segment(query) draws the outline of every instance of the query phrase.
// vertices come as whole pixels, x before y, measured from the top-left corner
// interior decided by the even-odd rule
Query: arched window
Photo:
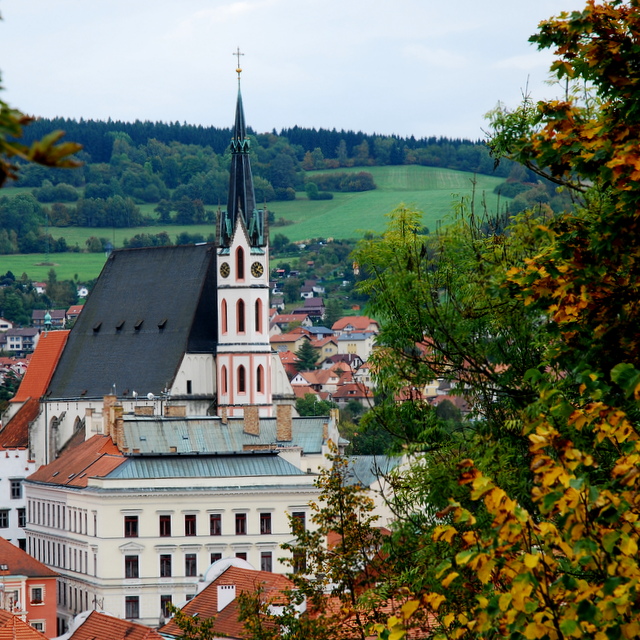
[[[237,333],[245,333],[245,305],[244,300],[240,299],[237,304]]]
[[[256,379],[256,390],[259,394],[263,392],[264,380],[264,369],[262,365],[257,366]]]
[[[221,393],[223,394],[227,394],[228,392],[228,379],[227,368],[224,364],[221,369]]]
[[[238,393],[246,393],[246,374],[245,367],[241,364],[238,368],[238,374],[237,378],[238,386]]]
[[[224,298],[221,303],[221,333],[226,334],[228,330],[227,304]]]
[[[255,303],[255,331],[261,334],[262,330],[262,300],[258,299]]]
[[[238,247],[236,254],[236,272],[238,280],[243,280],[245,276],[244,273],[244,251],[242,247]]]

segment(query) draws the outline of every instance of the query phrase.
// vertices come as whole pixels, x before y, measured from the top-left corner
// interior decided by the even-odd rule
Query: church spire
[[[265,242],[263,213],[257,210],[249,155],[250,143],[246,130],[240,83],[240,78],[242,70],[240,66],[240,56],[243,55],[239,49],[233,55],[238,56],[238,65],[236,71],[238,75],[238,93],[233,134],[230,146],[232,156],[231,161],[229,191],[227,209],[223,215],[220,231],[220,246],[229,246],[239,218],[242,222],[248,235],[251,246],[263,246]]]

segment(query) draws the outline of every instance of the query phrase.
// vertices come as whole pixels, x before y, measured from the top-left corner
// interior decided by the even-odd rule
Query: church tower
[[[217,242],[218,262],[217,286],[218,294],[218,342],[216,359],[218,415],[241,416],[247,406],[257,407],[260,415],[269,417],[272,413],[272,393],[271,350],[268,319],[269,301],[269,265],[268,228],[265,211],[257,209],[249,155],[250,140],[247,136],[240,85],[241,70],[239,60],[241,55],[238,50],[238,93],[231,149],[232,154],[227,209],[222,213],[219,221]]]

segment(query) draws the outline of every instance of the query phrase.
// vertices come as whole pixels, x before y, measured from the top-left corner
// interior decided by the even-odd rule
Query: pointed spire
[[[238,219],[240,219],[249,233],[249,238],[252,246],[264,246],[263,222],[261,213],[257,209],[249,155],[250,143],[246,130],[240,83],[240,77],[242,70],[239,63],[241,54],[239,50],[235,54],[238,58],[238,92],[234,128],[230,147],[232,155],[231,162],[229,190],[227,208],[221,227],[220,242],[221,246],[228,246],[235,231]]]

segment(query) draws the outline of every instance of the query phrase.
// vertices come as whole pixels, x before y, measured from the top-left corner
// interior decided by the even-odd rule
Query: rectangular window
[[[43,604],[43,589],[39,587],[32,587],[31,590],[31,604]]]
[[[245,552],[237,552],[235,555],[235,557],[240,559],[247,560],[247,553]]]
[[[221,535],[221,528],[222,530],[221,521],[222,517],[221,514],[210,514],[210,535],[217,536]]]
[[[171,537],[171,515],[159,515],[159,533],[160,537]]]
[[[11,499],[22,499],[22,479],[11,479],[10,482],[10,495]]]
[[[161,595],[160,600],[162,615],[165,619],[171,617],[171,613],[170,606],[172,603],[172,595]]]
[[[263,535],[272,533],[271,526],[271,513],[260,513],[260,533]]]
[[[44,621],[30,621],[30,626],[36,630],[40,632],[44,633],[45,629],[45,625]]]
[[[131,556],[127,555],[125,558],[125,578],[139,578],[139,560],[138,556]]]
[[[190,577],[197,576],[197,554],[185,554],[185,576]]]
[[[23,529],[26,525],[26,510],[25,508],[22,508],[18,509],[18,526]]]
[[[235,531],[236,535],[246,535],[247,531],[246,526],[246,514],[242,513],[235,514]]]
[[[304,552],[294,551],[293,556],[293,567],[294,573],[306,573],[306,555]]]
[[[9,510],[3,509],[4,510],[0,510],[0,528],[8,528],[9,526]]]
[[[196,529],[196,514],[185,514],[185,536],[197,536]]]
[[[140,617],[139,596],[125,596],[125,617],[128,619],[137,619]]]
[[[261,552],[261,571],[272,572],[272,552]]]
[[[295,534],[297,530],[305,531],[306,527],[306,512],[292,512],[292,521],[291,521],[293,533]]]
[[[210,556],[210,563],[212,564],[222,558],[222,554],[220,553],[211,553]]]
[[[138,516],[124,516],[124,537],[138,537]]]
[[[172,556],[169,554],[160,555],[160,577],[171,577],[172,573],[172,565],[171,567],[172,560]]]

